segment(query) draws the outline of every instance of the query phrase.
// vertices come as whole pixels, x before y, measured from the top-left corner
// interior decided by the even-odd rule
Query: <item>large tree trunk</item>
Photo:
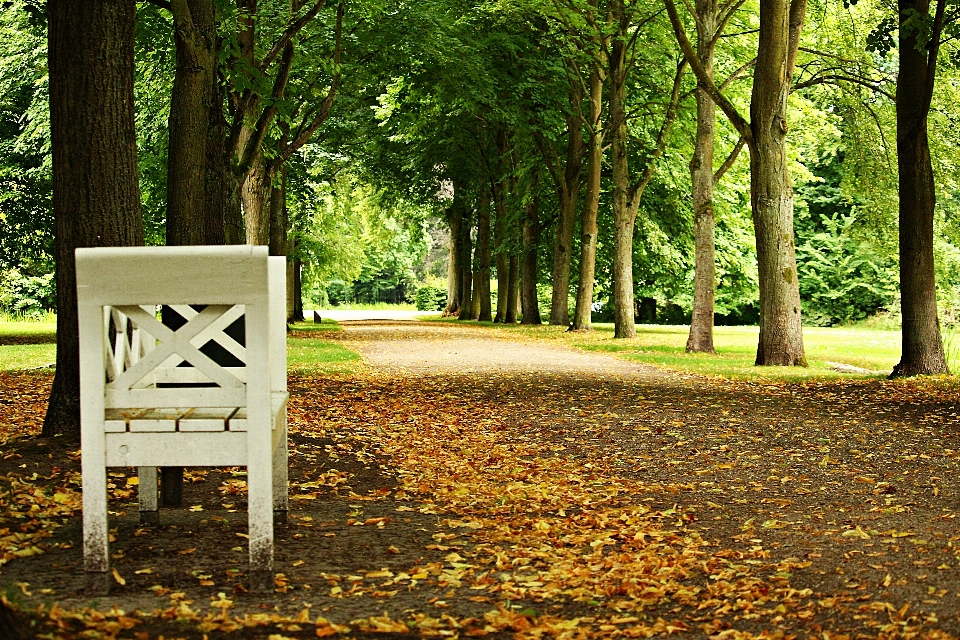
[[[789,3],[784,0],[766,0],[761,6],[759,44],[751,103],[751,126],[753,141],[750,149],[751,165],[751,197],[757,249],[760,295],[760,335],[756,360],[756,365],[806,366],[803,343],[793,224],[793,190],[790,178],[786,143],[787,125],[787,103],[792,81],[792,60],[791,43],[794,37],[798,40],[804,13],[793,16]]]
[[[270,209],[269,205],[273,174],[271,168],[265,161],[261,153],[245,176],[241,190],[246,232],[246,243],[253,245],[270,245]]]
[[[134,63],[135,7],[133,0],[49,0],[47,7],[51,145],[53,160],[53,195],[57,300],[57,346],[56,373],[42,430],[44,437],[61,434],[79,437],[79,348],[74,250],[79,247],[143,245],[144,237],[137,169],[133,87]]]
[[[926,50],[917,51],[916,31],[901,29],[899,46],[900,60],[896,97],[899,186],[899,242],[902,319],[902,358],[891,373],[892,377],[949,373],[938,322],[933,246],[935,193],[927,130],[927,118],[936,69],[936,54],[929,46],[938,47],[936,35]],[[915,10],[923,17],[929,14],[930,0],[899,0],[901,23]]]
[[[538,248],[541,232],[539,217],[539,198],[534,194],[525,205],[525,212],[522,228],[522,240],[523,246],[521,296],[522,316],[521,323],[527,325],[541,325],[542,321],[539,310],[539,304],[537,288],[538,280]]]
[[[578,288],[574,319],[571,330],[576,331],[587,331],[591,330],[592,311],[598,231],[597,222],[599,206],[603,149],[600,122],[602,110],[602,72],[594,67],[589,79],[590,87],[590,122],[591,132],[587,154],[587,173],[585,189],[585,199],[581,216],[581,240]]]
[[[575,110],[566,117],[567,135],[567,150],[564,174],[559,194],[559,213],[554,248],[550,325],[569,325],[569,315],[570,275],[573,239],[583,163],[584,147],[581,119],[575,115]],[[584,95],[577,81],[571,89],[570,96],[571,106],[578,107]]]
[[[625,107],[626,43],[621,37],[613,40],[611,48],[609,79],[610,83],[609,113],[610,121],[612,162],[614,230],[613,294],[614,300],[614,338],[632,338],[636,336],[633,282],[632,259],[635,214],[630,202],[630,175],[627,152],[627,128]],[[615,0],[611,5],[619,8],[620,16],[615,16],[615,20],[622,20],[623,7],[622,0]]]
[[[715,105],[705,89],[699,87],[696,91],[697,125],[694,150],[690,165],[695,228],[694,229],[695,256],[694,297],[690,330],[686,346],[686,352],[715,353],[713,337],[715,298],[715,214],[713,201],[714,189]],[[699,33],[697,54],[709,78],[714,79],[714,56],[711,41],[716,30],[717,0],[697,0],[696,7]]]
[[[476,262],[478,277],[474,290],[474,296],[479,299],[479,306],[477,316],[478,321],[490,322],[492,318],[491,313],[491,275],[490,271],[491,261],[491,225],[490,214],[491,200],[489,192],[485,192],[480,201],[477,218],[477,246],[476,251],[477,257]]]
[[[206,233],[205,217],[207,148],[213,83],[216,77],[214,10],[212,0],[172,0],[171,8],[173,16],[176,54],[176,68],[171,100],[169,123],[169,149],[167,167],[167,208],[166,239],[167,245],[198,245],[203,243]]]
[[[278,184],[270,190],[269,213],[269,254],[275,256],[286,256],[288,251],[288,220],[286,200],[287,166],[285,162],[280,168],[275,170],[279,175]]]
[[[463,223],[462,210],[453,203],[447,210],[447,219],[450,232],[450,244],[448,274],[448,288],[447,303],[443,315],[448,316],[458,314],[460,309],[462,284],[461,254],[462,230]]]

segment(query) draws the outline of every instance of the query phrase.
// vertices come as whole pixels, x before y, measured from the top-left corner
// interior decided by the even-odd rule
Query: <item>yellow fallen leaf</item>
[[[126,483],[127,485],[131,486],[135,486],[139,485],[139,478],[135,476],[133,477],[127,478]]]
[[[305,561],[301,560],[297,560],[292,563],[292,566],[296,567],[305,564]]]
[[[112,575],[116,582],[122,586],[125,586],[126,581],[119,573],[115,567],[112,570]]]

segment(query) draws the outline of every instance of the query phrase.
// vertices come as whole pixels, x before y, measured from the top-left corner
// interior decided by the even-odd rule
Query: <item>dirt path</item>
[[[498,373],[566,374],[570,375],[583,374],[613,377],[626,376],[664,377],[657,369],[600,354],[593,354],[552,343],[517,340],[506,340],[496,330],[473,326],[459,326],[437,323],[373,321],[342,322],[344,345],[361,353],[369,366],[388,374],[405,376],[463,374],[473,373],[491,375]]]
[[[319,615],[352,628],[353,635],[410,628],[424,636],[511,638],[642,637],[678,631],[686,638],[747,638],[765,632],[786,637],[960,637],[960,533],[955,516],[960,508],[960,397],[912,383],[844,380],[799,385],[741,383],[666,372],[602,354],[587,354],[543,341],[505,339],[492,329],[442,324],[347,322],[338,340],[363,354],[368,371],[355,377],[291,377],[291,524],[277,529],[278,592],[269,598],[243,593],[245,513],[241,478],[225,469],[197,472],[185,500],[203,511],[169,512],[158,530],[139,529],[124,472],[113,477],[114,566],[127,582],[99,605],[169,612],[136,628],[177,637],[188,627],[174,625],[181,602],[190,601],[199,621],[224,592],[236,615],[261,612],[271,633],[300,638],[315,637],[328,627],[310,622]],[[15,560],[0,570],[0,589],[27,583],[19,597],[29,606],[53,599],[72,608],[89,603],[82,593],[78,518],[72,517],[45,543],[47,554]],[[59,477],[51,467],[66,456],[57,446],[28,439],[1,452],[40,477]],[[225,637],[268,638],[267,630],[250,624]],[[217,625],[208,621],[208,637],[219,638]]]

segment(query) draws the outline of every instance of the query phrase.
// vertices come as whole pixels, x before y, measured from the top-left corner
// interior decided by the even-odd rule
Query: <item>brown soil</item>
[[[139,527],[134,494],[125,484],[133,469],[114,469],[111,514],[113,565],[126,584],[95,600],[83,593],[80,517],[67,517],[43,544],[46,554],[14,560],[0,568],[0,587],[24,609],[55,602],[66,609],[87,606],[147,611],[169,607],[173,593],[201,608],[222,593],[234,600],[233,614],[268,612],[294,616],[305,608],[338,624],[384,613],[401,620],[415,612],[481,619],[499,599],[477,598],[465,582],[460,588],[434,574],[416,584],[386,584],[381,570],[411,575],[448,562],[449,552],[481,554],[490,543],[484,529],[468,535],[455,530],[450,514],[421,508],[432,487],[418,495],[398,490],[398,471],[384,443],[391,421],[427,419],[440,407],[461,405],[496,423],[507,441],[533,443],[529,464],[556,457],[571,465],[601,466],[608,480],[651,487],[648,493],[618,496],[618,508],[637,504],[674,515],[677,528],[699,533],[707,547],[736,559],[761,582],[807,594],[811,614],[777,619],[776,602],[756,616],[664,602],[647,605],[639,619],[675,618],[690,625],[686,637],[704,637],[730,627],[747,631],[776,630],[801,637],[876,636],[884,625],[953,637],[960,635],[960,565],[957,524],[960,439],[957,395],[877,380],[781,385],[729,382],[667,372],[601,354],[590,354],[539,342],[501,339],[494,330],[466,326],[347,322],[339,340],[363,354],[369,375],[326,378],[299,376],[291,378],[291,510],[289,523],[276,528],[277,593],[268,596],[246,593],[245,510],[237,470],[211,469],[188,474],[184,509],[163,511],[159,528]],[[0,474],[36,474],[39,479],[80,471],[72,443],[27,435],[0,446]],[[605,602],[531,598],[516,605],[560,617],[602,617],[618,610],[616,593]],[[150,636],[199,638],[204,634],[174,621],[154,621],[120,634],[123,638],[147,630]],[[278,629],[245,628],[223,637],[267,637]],[[286,637],[316,637],[308,626],[282,631]],[[691,576],[689,584],[705,589],[717,576]],[[23,522],[0,514],[0,529]],[[415,396],[421,413],[402,408]],[[485,637],[514,637],[505,630]]]

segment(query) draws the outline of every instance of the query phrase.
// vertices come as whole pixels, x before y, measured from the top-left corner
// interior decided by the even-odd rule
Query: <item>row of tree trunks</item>
[[[477,280],[474,287],[475,311],[477,320],[487,322],[492,321],[491,286],[491,196],[488,190],[484,190],[481,196],[477,212],[477,224],[476,267]]]
[[[79,347],[74,250],[79,247],[143,245],[144,237],[137,167],[133,85],[134,72],[135,4],[128,0],[51,0],[47,3],[50,118],[53,177],[53,196],[57,301],[57,349],[55,377],[42,430],[44,437],[63,433],[78,438],[80,430],[79,399]]]

